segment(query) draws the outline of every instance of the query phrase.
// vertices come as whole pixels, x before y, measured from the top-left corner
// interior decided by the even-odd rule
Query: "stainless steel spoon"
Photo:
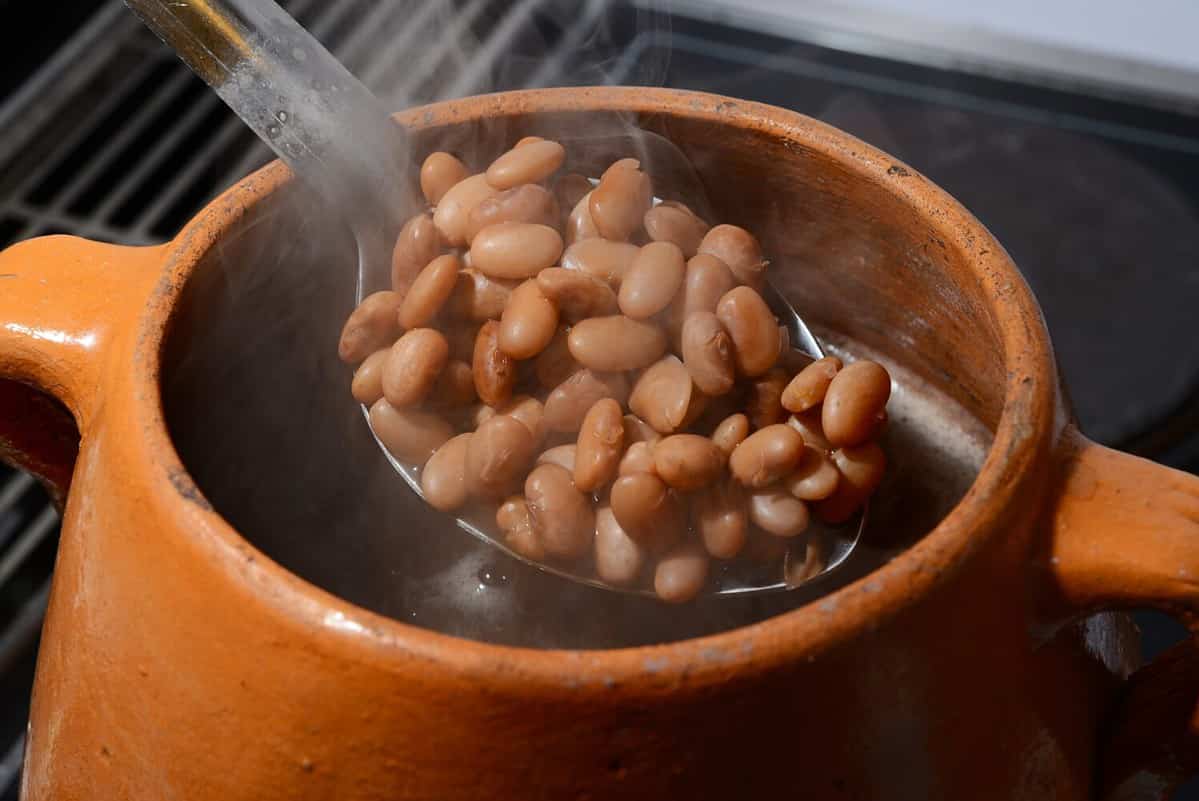
[[[366,277],[386,265],[405,210],[416,208],[406,138],[376,97],[273,0],[124,0],[134,13],[181,57],[279,157],[337,213],[342,213],[359,246],[358,295],[363,296]],[[708,583],[707,595],[743,595],[787,590],[815,579],[842,564],[855,548],[865,523],[865,511],[849,524],[832,528],[815,524],[801,540],[805,553],[789,550],[779,565],[751,565],[741,561],[720,565]],[[582,147],[636,155],[648,173],[705,218],[713,220],[704,188],[689,159],[664,137],[631,127],[615,142],[603,141],[612,137],[589,137]],[[487,544],[537,568],[574,581],[611,590],[652,595],[652,590],[610,586],[595,576],[588,566],[533,562],[514,552],[497,535],[490,515],[468,513],[457,519],[457,525]],[[816,359],[824,350],[792,307],[769,283],[763,296],[789,333],[792,345]],[[398,462],[384,447],[384,453],[416,494],[421,495],[418,468]],[[809,547],[822,551],[814,562],[808,560]]]

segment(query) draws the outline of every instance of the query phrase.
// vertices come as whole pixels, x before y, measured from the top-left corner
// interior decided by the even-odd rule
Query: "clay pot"
[[[718,219],[756,225],[778,263],[806,265],[801,288],[789,273],[776,276],[815,324],[838,330],[956,400],[992,432],[984,466],[939,524],[896,558],[819,600],[752,626],[660,646],[594,651],[544,651],[485,644],[433,632],[366,610],[299,578],[239,535],[226,519],[274,502],[250,453],[206,447],[240,418],[220,400],[254,354],[255,336],[203,350],[221,299],[247,297],[224,311],[269,328],[283,309],[256,303],[254,286],[238,286],[237,260],[217,259],[276,212],[289,187],[286,170],[273,164],[224,193],[163,247],[124,248],[57,236],[23,242],[0,256],[0,450],[70,495],[37,672],[23,793],[25,799],[164,799],[768,798],[1059,799],[1156,797],[1194,766],[1196,673],[1191,642],[1131,677],[1136,643],[1126,616],[1097,610],[1153,606],[1190,618],[1199,608],[1199,479],[1091,444],[1071,425],[1038,306],[1006,253],[979,222],[920,174],[846,134],[792,112],[709,95],[648,88],[527,91],[451,102],[402,114],[420,145],[470,142],[480,131],[509,140],[527,133],[632,120],[677,142],[704,175]],[[293,350],[331,357],[339,321],[332,316]],[[284,449],[295,436],[259,421],[241,437]],[[243,264],[288,247],[282,235],[267,248],[235,250]],[[303,363],[274,353],[263,375]],[[291,286],[289,301],[302,307],[317,291]],[[224,474],[241,492],[208,490]],[[279,409],[306,399],[280,396]]]

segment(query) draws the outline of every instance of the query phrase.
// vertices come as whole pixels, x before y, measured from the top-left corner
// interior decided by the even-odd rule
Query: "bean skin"
[[[577,445],[573,443],[561,445],[549,449],[545,451],[537,458],[536,463],[541,464],[546,463],[557,464],[573,474],[575,468],[577,452]]]
[[[737,286],[736,280],[727,266],[716,257],[700,253],[687,262],[683,286],[670,307],[668,318],[668,328],[676,350],[681,349],[681,332],[687,318],[695,312],[715,312],[719,301],[728,292]]]
[[[596,511],[595,560],[596,572],[600,579],[609,584],[620,586],[632,583],[640,573],[647,557],[645,549],[628,535],[620,526],[610,508],[605,505]]]
[[[533,278],[542,270],[555,264],[564,251],[561,237],[555,229],[542,224],[515,222],[501,222],[485,227],[475,236],[471,247],[472,267],[492,278],[515,280]]]
[[[589,190],[576,204],[568,216],[564,238],[565,242],[568,246],[589,239],[601,237],[599,231],[591,217],[589,208],[591,195]]]
[[[669,603],[681,603],[691,600],[701,592],[707,580],[709,565],[708,555],[698,543],[690,542],[681,545],[666,554],[657,564],[654,577],[654,589],[660,599]]]
[[[537,276],[538,283],[543,293],[558,306],[562,318],[569,323],[576,323],[591,317],[610,316],[618,313],[617,295],[605,281],[583,271],[555,267],[542,270]]]
[[[427,328],[417,328],[407,332],[393,345],[383,366],[382,387],[384,395],[393,407],[400,408],[418,404],[430,393],[448,359],[449,346],[441,332]]]
[[[424,499],[432,506],[440,511],[446,512],[455,510],[464,505],[468,497],[466,481],[466,456],[467,446],[472,434],[466,433],[454,437],[437,449],[426,463],[421,473],[421,486]]]
[[[820,410],[814,410],[804,413],[792,414],[786,423],[801,434],[807,447],[827,452],[832,450],[832,445],[825,436],[822,428]]]
[[[491,278],[472,268],[461,270],[447,305],[448,311],[455,317],[479,323],[500,318],[513,289],[520,283],[516,281]]]
[[[637,246],[626,242],[616,242],[598,238],[586,238],[569,245],[562,255],[561,266],[566,269],[581,271],[606,282],[615,289],[619,288],[627,271],[640,251]]]
[[[567,210],[573,210],[576,206],[586,195],[592,191],[593,187],[590,181],[587,177],[577,173],[570,173],[560,177],[554,182],[553,191],[560,209]]]
[[[467,406],[474,402],[477,398],[471,365],[463,361],[450,359],[444,366],[428,397],[429,404],[442,409],[453,409]]]
[[[713,488],[695,496],[693,511],[693,524],[708,553],[715,558],[730,559],[738,555],[746,545],[749,531],[748,504],[745,492],[738,482],[730,479],[718,482]]]
[[[644,216],[643,225],[651,240],[669,242],[677,246],[688,260],[696,254],[703,238],[709,229],[708,225],[686,207],[669,205],[664,203],[651,208]]]
[[[357,369],[354,374],[351,386],[351,393],[354,399],[368,407],[383,396],[382,381],[383,366],[391,349],[381,349],[368,356]]]
[[[433,259],[417,276],[403,300],[398,311],[398,318],[400,325],[407,329],[419,328],[429,324],[449,299],[457,284],[461,263],[455,255],[447,254]]]
[[[885,409],[891,393],[890,376],[883,367],[875,362],[862,360],[846,366],[832,378],[822,405],[822,424],[826,437],[834,447],[862,445],[875,436],[885,421]]]
[[[393,249],[391,273],[392,289],[401,294],[405,294],[419,272],[431,261],[439,255],[441,247],[440,237],[430,214],[421,214],[409,219],[401,229]]]
[[[660,439],[661,435],[651,426],[635,414],[625,414],[623,419],[625,432],[625,439],[627,443],[647,442],[652,443]]]
[[[394,291],[380,291],[367,296],[349,316],[343,328],[338,346],[338,354],[342,361],[351,364],[359,363],[372,353],[390,346],[402,332],[398,318],[398,310],[402,297]]]
[[[747,438],[750,432],[750,424],[747,416],[742,413],[736,413],[724,419],[713,431],[712,440],[724,453],[727,458],[742,441]]]
[[[483,499],[500,499],[516,491],[535,457],[536,441],[526,426],[511,416],[497,415],[486,421],[476,429],[468,443],[466,454],[466,482],[471,496]]]
[[[651,242],[640,249],[629,266],[622,280],[618,297],[620,309],[626,316],[636,319],[646,319],[667,308],[682,286],[685,270],[685,263],[682,251],[671,242]]]
[[[685,492],[691,492],[703,489],[714,483],[723,473],[726,461],[724,454],[709,438],[692,434],[676,434],[664,438],[653,445],[655,472],[673,489]]]
[[[469,170],[459,159],[448,153],[439,151],[430,154],[423,162],[419,178],[422,191],[429,205],[436,206],[449,189],[469,175]]]
[[[495,160],[489,167],[485,173],[488,183],[496,189],[503,190],[522,184],[530,184],[537,183],[546,179],[561,167],[565,159],[565,150],[561,144],[550,140],[539,139],[515,147]]]
[[[433,214],[433,221],[443,241],[451,247],[462,247],[468,244],[466,236],[469,224],[469,216],[474,208],[484,200],[497,194],[497,190],[489,185],[484,174],[480,173],[468,177],[458,182],[443,195]]]
[[[751,492],[749,503],[749,515],[752,522],[764,531],[779,537],[794,537],[806,530],[809,524],[810,516],[806,504],[782,488],[776,487],[768,487]]]
[[[560,327],[549,344],[534,359],[534,370],[538,381],[542,387],[549,389],[555,388],[580,369],[580,365],[575,361],[569,350],[567,339],[567,328]]]
[[[790,412],[798,413],[807,411],[823,403],[830,384],[837,373],[842,367],[842,361],[833,355],[815,361],[803,368],[789,383],[781,398],[782,405]]]
[[[817,449],[805,449],[799,465],[793,473],[785,479],[784,486],[793,496],[806,501],[819,501],[829,497],[835,492],[840,480],[840,473],[828,455]]]
[[[639,472],[618,477],[612,486],[609,497],[609,504],[617,520],[628,535],[647,547],[655,548],[666,542],[673,541],[682,535],[686,522],[678,499],[658,476],[652,473]]]
[[[778,324],[762,297],[753,289],[743,286],[729,291],[718,302],[716,314],[733,340],[735,364],[742,375],[754,377],[764,374],[776,363],[781,351],[781,345]]]
[[[672,355],[667,355],[643,372],[634,385],[629,398],[629,409],[661,434],[670,434],[685,426],[696,392],[687,369],[678,358]]]
[[[620,460],[617,473],[618,477],[642,472],[656,474],[656,468],[654,452],[652,443],[644,441],[631,443]]]
[[[574,484],[581,492],[595,492],[608,483],[616,474],[624,444],[624,434],[621,405],[613,399],[605,398],[596,402],[585,416],[578,434],[575,465],[573,472]]]
[[[824,521],[830,523],[842,523],[852,517],[878,486],[885,474],[886,456],[877,443],[869,442],[862,446],[844,447],[833,452],[832,458],[840,474],[838,486],[831,496],[816,505],[816,514]]]
[[[750,383],[745,403],[745,407],[752,426],[756,429],[783,422],[787,415],[781,403],[781,397],[788,383],[788,374],[781,367],[773,367],[764,375],[754,379]]]
[[[704,237],[698,249],[698,253],[707,253],[720,259],[725,263],[740,282],[754,288],[761,287],[767,265],[761,247],[756,238],[746,230],[737,226],[724,224],[711,228]]]
[[[730,456],[729,465],[731,472],[744,486],[754,489],[765,487],[783,478],[798,466],[804,449],[803,439],[796,430],[784,424],[775,424],[755,432],[738,445]]]
[[[453,436],[453,431],[449,423],[436,414],[416,409],[395,409],[383,398],[370,407],[369,418],[372,430],[388,451],[399,461],[422,466],[433,452]]]
[[[595,513],[590,499],[574,486],[570,473],[558,465],[542,464],[530,472],[525,482],[525,493],[534,529],[550,557],[562,559],[573,559],[582,556],[592,547],[596,529]]]
[[[734,348],[730,336],[714,313],[699,311],[692,314],[685,323],[682,332],[681,351],[684,363],[695,385],[706,394],[716,396],[725,394],[732,389],[735,378]]]
[[[607,372],[625,371],[646,367],[654,363],[667,351],[667,339],[661,328],[650,322],[636,320],[620,315],[606,317],[590,318],[579,323],[570,330],[568,343],[571,354],[579,363],[591,369]]]
[[[652,202],[653,196],[652,184],[648,176],[638,168],[629,164],[630,160],[623,160],[614,164],[604,173],[595,189],[590,193],[589,206],[590,215],[601,235],[607,239],[624,242],[641,227],[642,221]]]
[[[514,360],[500,348],[499,340],[500,324],[495,321],[487,321],[479,330],[473,354],[472,367],[476,391],[481,400],[491,406],[499,406],[512,395],[517,376],[517,370]]]
[[[496,512],[496,525],[504,534],[505,543],[515,552],[525,558],[535,562],[543,562],[546,557],[546,551],[533,528],[533,521],[525,498],[519,495],[515,495],[506,499]]]
[[[557,308],[542,292],[535,279],[523,281],[512,293],[501,318],[499,333],[500,348],[514,359],[521,360],[534,357],[549,345],[557,330],[559,317]]]
[[[537,224],[558,228],[561,221],[561,213],[554,195],[543,187],[533,184],[527,184],[503,191],[482,201],[472,209],[468,217],[466,238],[473,243],[478,233],[488,226],[504,222]]]
[[[547,430],[552,432],[573,433],[578,431],[586,414],[595,403],[604,398],[612,398],[623,405],[629,397],[629,387],[627,379],[621,373],[600,373],[585,368],[577,371],[550,393],[545,401],[544,420]]]

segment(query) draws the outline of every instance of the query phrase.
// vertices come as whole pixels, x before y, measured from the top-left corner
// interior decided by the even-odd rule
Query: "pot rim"
[[[426,629],[362,608],[293,574],[247,541],[203,499],[173,445],[166,425],[159,379],[163,349],[180,294],[201,258],[252,206],[291,180],[290,171],[277,160],[236,184],[199,212],[166,247],[162,277],[140,326],[133,362],[134,413],[145,422],[141,453],[166,492],[148,495],[193,507],[183,518],[188,533],[233,581],[247,582],[256,599],[342,657],[366,660],[394,670],[414,660],[431,669],[520,689],[630,686],[651,676],[651,684],[700,686],[731,680],[733,664],[740,679],[778,668],[802,656],[810,658],[875,627],[950,579],[989,537],[996,533],[1053,433],[1057,413],[1057,384],[1048,337],[1039,308],[1014,263],[983,225],[950,196],[912,168],[848,134],[802,114],[759,103],[699,92],[643,87],[590,87],[515,91],[442,102],[398,113],[398,121],[417,129],[527,113],[605,111],[692,118],[758,130],[833,160],[914,208],[969,265],[983,289],[1002,342],[1006,379],[1003,410],[983,465],[967,492],[934,529],[886,564],[822,598],[766,620],[704,637],[654,645],[600,650],[560,650],[488,644]]]

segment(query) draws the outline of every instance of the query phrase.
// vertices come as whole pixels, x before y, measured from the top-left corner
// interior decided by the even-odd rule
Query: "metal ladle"
[[[409,151],[404,130],[392,121],[382,103],[312,36],[272,0],[124,0],[134,13],[182,58],[279,157],[335,211],[354,211],[345,217],[358,245],[358,293],[361,298],[368,273],[390,261],[391,249],[402,222],[402,212],[418,204],[405,159]],[[836,527],[813,525],[805,539],[823,547],[818,569],[803,565],[804,557],[788,549],[781,565],[766,568],[741,562],[720,564],[708,582],[706,594],[743,595],[792,589],[842,565],[856,546],[865,523],[865,511],[849,524]],[[688,159],[670,141],[647,131],[637,131],[632,143],[650,175],[667,174],[671,188],[706,219],[712,219],[703,188]],[[493,534],[495,522],[483,514],[457,517],[458,525],[481,540],[534,567],[581,583],[617,591],[651,595],[651,590],[617,587],[565,564],[532,562],[515,552]],[[768,283],[763,296],[789,333],[792,344],[815,359],[823,355],[822,348],[793,307]],[[398,462],[384,449],[388,458],[414,491],[421,496],[418,468]]]

